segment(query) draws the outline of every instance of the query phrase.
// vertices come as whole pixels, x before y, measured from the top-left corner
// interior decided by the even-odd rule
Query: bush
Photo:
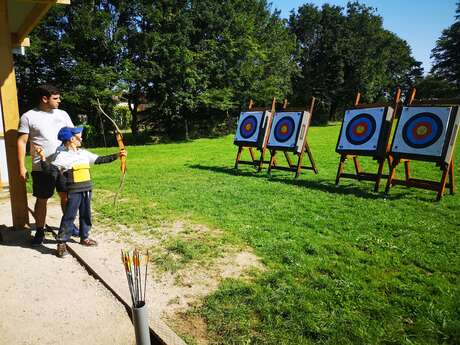
[[[125,129],[129,128],[131,124],[132,116],[131,112],[128,106],[129,105],[127,105],[121,104],[117,105],[113,108],[113,118],[115,122],[116,122],[120,129]]]

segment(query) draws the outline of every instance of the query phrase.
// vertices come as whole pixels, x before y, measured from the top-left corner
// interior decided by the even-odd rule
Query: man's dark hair
[[[52,95],[59,95],[60,93],[59,89],[52,85],[48,84],[44,84],[37,87],[35,94],[36,92],[35,100],[36,98],[37,103],[39,103],[41,101],[42,97],[49,97]]]

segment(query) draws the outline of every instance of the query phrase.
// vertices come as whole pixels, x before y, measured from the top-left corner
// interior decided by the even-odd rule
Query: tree
[[[460,90],[460,2],[457,3],[456,16],[455,15],[456,21],[447,29],[443,30],[441,37],[436,41],[436,46],[432,51],[431,57],[434,59],[434,63],[431,72],[432,73],[437,76],[455,84]]]
[[[295,45],[294,37],[286,30],[284,21],[279,18],[279,13],[271,13],[265,0],[236,0],[221,2],[208,0],[165,3],[161,5],[145,5],[137,14],[138,18],[144,18],[149,28],[140,30],[139,36],[146,38],[151,48],[148,58],[141,52],[148,49],[133,49],[132,53],[143,55],[140,61],[135,63],[135,67],[142,66],[145,61],[149,61],[159,67],[157,75],[152,75],[145,88],[152,105],[152,120],[164,119],[163,124],[171,134],[177,136],[181,131],[187,139],[189,124],[198,121],[213,123],[223,115],[228,119],[230,113],[237,113],[251,97],[259,104],[269,103],[272,96],[283,98],[290,92],[291,83],[290,79],[296,68],[292,55]]]
[[[325,5],[320,9],[313,5],[307,4],[300,7],[297,13],[292,13],[289,20],[289,28],[296,35],[298,42],[296,58],[302,73],[294,79],[295,98],[305,104],[309,95],[315,95],[320,99],[321,105],[329,110],[329,119],[334,120],[337,113],[351,104],[357,91],[362,92],[364,101],[373,101],[389,98],[397,86],[408,88],[415,83],[422,73],[419,63],[412,58],[408,44],[392,33],[383,29],[381,17],[375,14],[374,9],[355,2],[347,4],[346,9],[338,6]]]
[[[424,78],[418,81],[416,85],[417,97],[422,99],[437,98],[454,98],[460,96],[460,92],[455,84],[451,83],[446,80],[434,75],[429,75]]]

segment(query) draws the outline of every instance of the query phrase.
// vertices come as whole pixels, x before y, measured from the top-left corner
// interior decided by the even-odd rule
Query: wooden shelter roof
[[[28,46],[29,44],[27,36],[38,23],[42,17],[46,14],[53,5],[58,4],[70,4],[70,0],[7,0],[8,17],[9,21],[9,26],[12,38],[12,43],[13,47],[24,46]]]

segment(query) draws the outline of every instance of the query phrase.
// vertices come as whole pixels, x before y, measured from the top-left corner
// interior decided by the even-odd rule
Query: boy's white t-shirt
[[[51,163],[55,166],[61,171],[66,171],[72,169],[75,165],[86,164],[94,164],[94,163],[98,157],[98,155],[92,153],[84,149],[77,149],[76,151],[72,151],[67,149],[61,146],[57,149],[57,153],[54,159]]]
[[[28,134],[30,143],[30,153],[33,158],[32,161],[32,171],[41,171],[40,162],[40,158],[35,153],[35,147],[39,146],[43,148],[48,161],[51,161],[54,157],[57,148],[61,145],[61,141],[57,137],[59,130],[64,127],[74,127],[69,115],[65,110],[55,109],[49,112],[42,111],[36,108],[25,112],[21,117],[18,132]]]

